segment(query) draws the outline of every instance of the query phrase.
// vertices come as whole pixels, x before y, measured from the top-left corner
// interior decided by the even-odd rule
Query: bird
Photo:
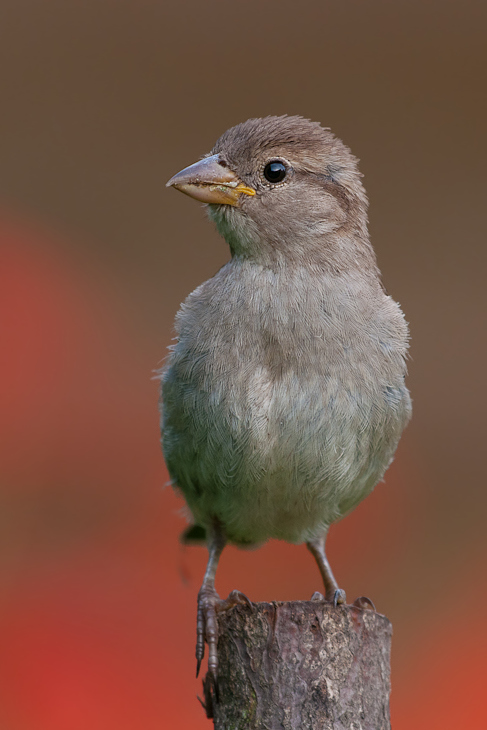
[[[391,462],[403,430],[411,416],[411,399],[405,381],[409,340],[408,326],[401,308],[385,290],[368,233],[368,202],[357,160],[346,145],[327,128],[300,116],[284,115],[250,119],[225,131],[209,154],[172,177],[166,184],[205,204],[209,217],[230,248],[230,260],[211,278],[196,288],[183,303],[175,319],[176,338],[161,372],[161,424],[163,452],[173,486],[184,496],[193,522],[186,536],[205,536],[210,555],[197,601],[197,675],[208,644],[208,673],[217,681],[218,612],[236,603],[251,601],[236,590],[222,601],[215,589],[216,570],[224,545],[260,546],[271,538],[307,546],[316,560],[325,588],[324,599],[336,606],[346,603],[346,592],[339,587],[326,556],[325,542],[329,526],[349,513],[372,491]]]

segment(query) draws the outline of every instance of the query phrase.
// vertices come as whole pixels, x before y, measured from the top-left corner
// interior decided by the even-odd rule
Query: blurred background
[[[205,548],[182,548],[177,539],[185,524],[181,502],[169,487],[158,441],[158,384],[152,378],[173,336],[172,322],[181,299],[228,260],[228,252],[196,202],[163,187],[168,177],[206,153],[225,129],[254,115],[298,113],[331,127],[359,156],[370,201],[370,230],[388,291],[402,304],[413,331],[409,381],[415,413],[384,483],[349,517],[330,531],[329,556],[349,599],[368,594],[394,624],[392,716],[394,730],[484,728],[486,561],[485,417],[485,194],[486,3],[481,0],[333,1],[251,0],[247,3],[140,0],[3,0],[0,9],[0,369],[0,539],[1,593],[0,728],[10,730],[128,730],[210,728],[197,700],[202,683],[194,679],[195,600],[206,562]],[[253,553],[226,549],[216,580],[221,596],[238,587],[254,600],[307,599],[321,586],[316,568],[305,548],[274,542]]]

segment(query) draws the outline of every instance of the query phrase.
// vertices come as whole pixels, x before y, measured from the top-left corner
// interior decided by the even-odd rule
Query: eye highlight
[[[287,173],[287,169],[284,163],[279,160],[273,160],[266,164],[264,171],[264,176],[268,182],[276,184],[282,182],[285,178]]]

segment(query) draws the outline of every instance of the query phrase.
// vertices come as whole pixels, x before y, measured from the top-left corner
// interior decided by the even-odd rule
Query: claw
[[[375,606],[371,599],[364,596],[360,596],[354,601],[353,605],[359,608],[367,610],[371,610],[376,611]]]
[[[335,608],[339,605],[347,603],[346,602],[346,594],[344,590],[342,589],[336,589],[333,598],[333,604]]]
[[[216,678],[213,674],[210,674],[210,681],[211,691],[214,696],[216,703],[218,703],[220,698],[219,687],[219,685]]]
[[[313,602],[320,602],[325,601],[325,597],[320,593],[321,592],[315,591],[312,596],[310,600]]]
[[[204,701],[199,697],[198,698],[206,713],[207,719],[213,719],[214,715],[215,705],[219,698],[218,689],[218,685],[216,684],[212,675],[207,674],[203,681]]]
[[[219,612],[227,610],[237,605],[244,605],[248,607],[253,613],[254,609],[254,606],[250,600],[246,595],[241,592],[237,590],[233,590],[226,599],[221,601],[217,604],[216,609]]]

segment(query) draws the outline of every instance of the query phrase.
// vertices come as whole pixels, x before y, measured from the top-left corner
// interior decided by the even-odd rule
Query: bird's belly
[[[312,538],[359,503],[381,478],[393,455],[406,419],[407,391],[398,389],[394,405],[373,386],[350,388],[343,378],[330,376],[326,382],[320,374],[300,379],[291,371],[272,381],[263,369],[255,368],[245,378],[215,379],[211,387],[203,388],[167,377],[165,387],[164,451],[171,476],[184,494],[196,521],[206,525],[216,518],[222,523],[231,540],[250,543],[276,538],[298,543]]]

